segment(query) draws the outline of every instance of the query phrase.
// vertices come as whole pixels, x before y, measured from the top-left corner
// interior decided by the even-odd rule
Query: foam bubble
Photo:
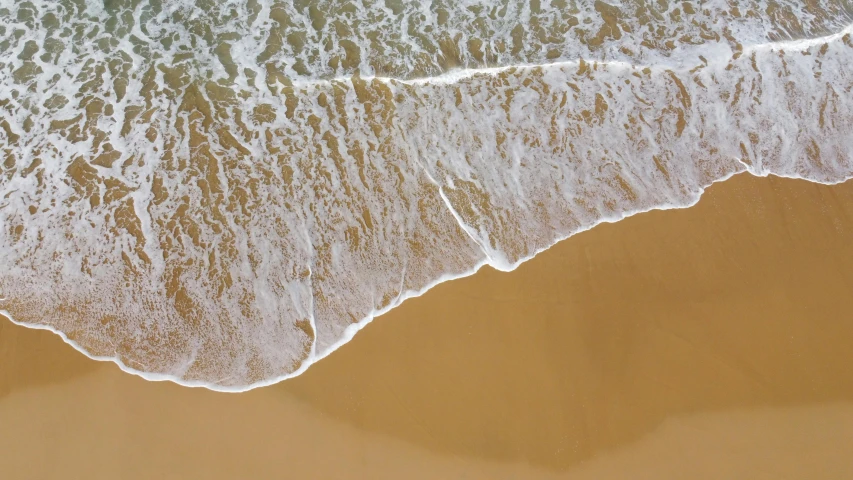
[[[486,264],[505,271],[574,233],[642,211],[693,205],[707,186],[741,172],[835,182],[851,177],[853,142],[844,129],[853,124],[850,7],[845,1],[656,3],[548,2],[402,2],[398,3],[238,1],[101,2],[0,0],[0,272],[0,307],[19,322],[59,332],[78,349],[146,377],[223,390],[242,390],[293,376],[342,345],[374,317],[441,282],[470,274]]]

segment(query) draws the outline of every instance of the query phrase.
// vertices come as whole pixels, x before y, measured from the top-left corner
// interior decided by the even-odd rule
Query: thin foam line
[[[399,295],[393,303],[381,309],[372,312],[358,322],[347,327],[342,337],[323,352],[311,355],[293,372],[244,386],[230,387],[203,382],[183,379],[166,374],[141,371],[128,366],[119,358],[91,354],[61,331],[49,326],[17,321],[8,311],[0,310],[1,314],[17,325],[32,329],[49,331],[59,336],[65,343],[92,360],[115,363],[122,371],[150,381],[168,381],[185,387],[206,389],[224,393],[239,393],[276,384],[302,374],[312,365],[325,358],[352,339],[355,334],[375,319],[400,305],[406,300],[420,296],[439,284],[473,275],[479,271],[483,266],[488,265],[500,271],[489,260],[483,260],[470,269],[460,273],[443,275],[420,290],[408,290]],[[711,185],[724,182],[736,175],[745,173],[758,177],[767,177],[771,176],[808,181],[812,183],[827,185],[837,185],[850,180],[853,176],[847,176],[836,181],[817,181],[797,175],[780,175],[768,172],[755,172],[750,167],[732,172],[714,180],[699,191],[694,200],[683,205],[665,205],[629,211],[614,217],[605,217],[586,227],[577,230],[567,235],[559,237],[550,244],[515,262],[506,271],[512,271],[538,254],[571,237],[605,223],[614,223],[632,216],[653,211],[660,211],[690,208],[698,203],[705,192]]]
[[[452,84],[477,76],[495,76],[508,71],[517,69],[530,70],[538,69],[547,70],[578,66],[582,63],[619,67],[631,70],[648,68],[681,71],[687,71],[696,66],[669,65],[663,62],[652,64],[639,64],[618,60],[589,60],[580,59],[538,64],[520,64],[504,66],[457,69],[433,76],[414,78],[406,78],[379,76],[341,76],[328,79],[315,79],[300,81],[293,81],[293,87],[302,88],[308,88],[319,85],[327,85],[338,82],[351,82],[355,77],[367,81],[376,81],[416,86],[428,84],[443,85]],[[790,40],[774,41],[744,46],[742,50],[743,55],[762,50],[784,50],[803,51],[814,46],[836,41],[853,32],[853,22],[836,33],[818,37]],[[731,58],[718,56],[714,60],[718,62],[727,61]],[[715,63],[709,60],[708,64]]]
[[[185,387],[204,388],[217,392],[238,393],[276,384],[304,373],[310,366],[326,357],[351,340],[355,334],[376,318],[395,308],[407,299],[419,297],[438,284],[472,275],[486,264],[500,271],[512,271],[525,262],[562,241],[604,223],[614,223],[635,215],[657,210],[685,209],[693,206],[700,200],[707,188],[716,183],[725,181],[737,174],[745,172],[758,177],[776,176],[782,178],[798,179],[825,185],[833,185],[843,183],[853,177],[848,176],[836,181],[817,181],[797,175],[776,174],[771,172],[758,172],[749,167],[731,173],[714,180],[699,191],[693,201],[683,205],[664,205],[628,211],[617,216],[601,218],[592,224],[555,239],[552,243],[509,265],[499,265],[487,254],[485,259],[466,271],[454,274],[445,274],[418,290],[408,290],[398,295],[394,302],[379,310],[374,310],[361,320],[347,327],[342,337],[323,352],[317,353],[315,349],[317,333],[312,311],[311,323],[315,333],[315,338],[308,356],[296,370],[290,373],[240,387],[229,387],[198,381],[188,380],[166,374],[141,371],[128,366],[119,357],[99,356],[91,354],[61,331],[50,326],[16,321],[8,311],[0,310],[12,323],[28,328],[53,332],[73,348],[93,360],[111,362],[115,364],[123,371],[150,381],[169,381]],[[361,77],[367,80],[375,79],[379,81],[416,85],[432,83],[452,83],[478,75],[495,75],[511,69],[524,68],[559,68],[581,64],[580,60],[539,65],[525,65],[461,70],[422,79],[403,80],[390,77]],[[747,47],[743,50],[744,54],[763,49],[782,49],[803,50],[819,44],[833,42],[853,32],[853,22],[838,33],[817,38],[763,43]],[[623,66],[629,68],[642,68],[643,66],[617,61],[594,63]],[[342,77],[337,79],[307,82],[303,85],[330,83],[337,81],[351,81],[351,77]]]

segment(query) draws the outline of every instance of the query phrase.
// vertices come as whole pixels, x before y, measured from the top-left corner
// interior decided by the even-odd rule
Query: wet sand
[[[710,188],[698,205],[684,210],[650,212],[576,235],[508,274],[485,269],[472,277],[447,283],[377,319],[348,344],[295,380],[242,394],[225,394],[146,381],[119,371],[117,367],[88,360],[52,334],[0,322],[0,468],[5,479],[112,478],[389,478],[656,478],[853,478],[853,294],[853,182],[826,187],[801,181],[741,175]]]

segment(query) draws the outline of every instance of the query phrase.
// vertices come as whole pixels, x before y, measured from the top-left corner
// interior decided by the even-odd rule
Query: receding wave
[[[350,339],[368,320],[442,281],[467,275],[487,264],[505,271],[574,233],[645,210],[692,206],[707,186],[742,171],[837,183],[853,176],[853,37],[853,4],[844,0],[667,2],[475,1],[75,0],[0,0],[0,308],[19,323],[54,330],[91,357],[114,360],[127,370],[147,377],[224,390],[241,390],[294,376]]]

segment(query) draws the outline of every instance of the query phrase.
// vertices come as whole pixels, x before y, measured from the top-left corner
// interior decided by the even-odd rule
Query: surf
[[[851,177],[853,142],[845,132],[853,120],[849,4],[825,1],[823,17],[788,2],[741,11],[725,2],[711,2],[705,12],[672,5],[643,20],[597,2],[573,9],[517,7],[522,23],[573,15],[586,33],[567,30],[552,59],[531,25],[516,52],[488,59],[483,45],[461,36],[450,45],[428,47],[444,33],[407,38],[394,22],[418,14],[450,33],[485,17],[493,48],[514,37],[510,3],[503,16],[459,2],[457,20],[413,4],[387,10],[332,9],[325,18],[287,2],[216,2],[207,13],[186,2],[122,4],[32,2],[35,7],[0,1],[1,40],[9,45],[0,62],[0,127],[5,157],[0,173],[0,306],[15,323],[51,330],[91,358],[110,361],[143,378],[227,391],[243,391],[293,377],[340,347],[375,318],[440,283],[472,274],[486,265],[507,272],[561,240],[598,225],[646,211],[693,206],[707,186],[744,172],[836,183]],[[331,54],[355,33],[332,26],[345,20],[387,25],[387,43],[409,53],[385,56],[364,37],[356,63]],[[281,32],[302,33],[303,55],[285,48],[271,57],[263,53],[286,17],[302,19]],[[215,33],[225,35],[230,47],[197,48]],[[92,37],[75,51],[51,40]],[[651,24],[661,45],[642,46]],[[377,69],[375,58],[396,59],[395,69]],[[704,41],[664,44],[691,35]],[[323,37],[335,39],[330,51],[321,49]]]

